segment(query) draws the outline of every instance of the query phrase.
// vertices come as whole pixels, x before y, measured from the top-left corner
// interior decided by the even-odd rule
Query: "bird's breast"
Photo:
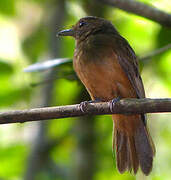
[[[124,96],[128,97],[129,95],[133,93],[133,91],[130,83],[119,63],[117,57],[117,56],[112,49],[108,48],[109,49],[94,49],[91,51],[80,50],[76,49],[74,55],[74,68],[78,76],[88,91],[92,99],[96,99],[97,98],[105,101],[110,100],[114,98],[119,96],[123,96],[122,94],[123,92]],[[132,92],[128,92],[129,90],[130,88]]]

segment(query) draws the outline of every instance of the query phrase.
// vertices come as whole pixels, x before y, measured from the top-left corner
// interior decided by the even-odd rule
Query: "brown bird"
[[[70,29],[58,32],[58,36],[73,36],[76,41],[76,45],[73,62],[74,68],[78,76],[86,88],[90,95],[92,100],[110,101],[115,98],[145,98],[145,93],[141,77],[139,72],[137,59],[135,53],[126,40],[122,37],[111,23],[111,22],[101,18],[89,16],[81,19]],[[140,165],[143,174],[148,175],[152,169],[153,158],[155,151],[154,144],[148,131],[144,114],[128,115],[116,114],[111,116],[114,122],[113,149],[115,144],[117,167],[121,174],[127,170],[132,171],[132,169],[135,175]]]

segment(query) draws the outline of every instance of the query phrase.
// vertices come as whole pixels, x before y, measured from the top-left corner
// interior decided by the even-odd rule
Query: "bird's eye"
[[[86,24],[87,23],[83,21],[79,23],[79,26],[80,28]]]

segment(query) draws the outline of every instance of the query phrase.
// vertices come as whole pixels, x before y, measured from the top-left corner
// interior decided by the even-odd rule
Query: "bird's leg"
[[[81,102],[79,106],[79,107],[82,112],[86,112],[86,108],[89,103],[95,103],[102,102],[102,100],[98,98],[94,99],[96,100],[85,101]]]
[[[115,106],[115,104],[119,101],[120,101],[121,98],[119,96],[115,98],[110,101],[109,104],[110,111],[113,112],[113,110]]]

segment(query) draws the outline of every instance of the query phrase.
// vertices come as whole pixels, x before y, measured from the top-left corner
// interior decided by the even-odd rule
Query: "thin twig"
[[[99,0],[102,2],[108,5],[113,6],[115,7],[126,11],[132,13],[139,15],[152,20],[161,24],[162,25],[169,27],[171,27],[171,14],[165,12],[154,7],[135,0]]]
[[[38,108],[26,110],[9,111],[0,113],[0,124],[16,123],[20,122],[20,123],[32,121],[37,121],[41,120],[54,119],[72,117],[76,117],[90,114],[93,115],[110,114],[133,114],[150,113],[167,112],[171,112],[171,99],[167,98],[168,99],[150,99],[147,98],[143,99],[125,99],[121,100],[115,104],[114,108],[112,113],[111,112],[109,106],[109,102],[95,103],[88,103],[86,107],[85,108],[85,112],[80,111],[80,106],[79,104],[64,106],[52,107]]]
[[[139,57],[140,60],[143,61],[151,58],[161,53],[163,53],[163,52],[168,50],[171,49],[171,43],[161,48],[157,49],[142,57]]]

